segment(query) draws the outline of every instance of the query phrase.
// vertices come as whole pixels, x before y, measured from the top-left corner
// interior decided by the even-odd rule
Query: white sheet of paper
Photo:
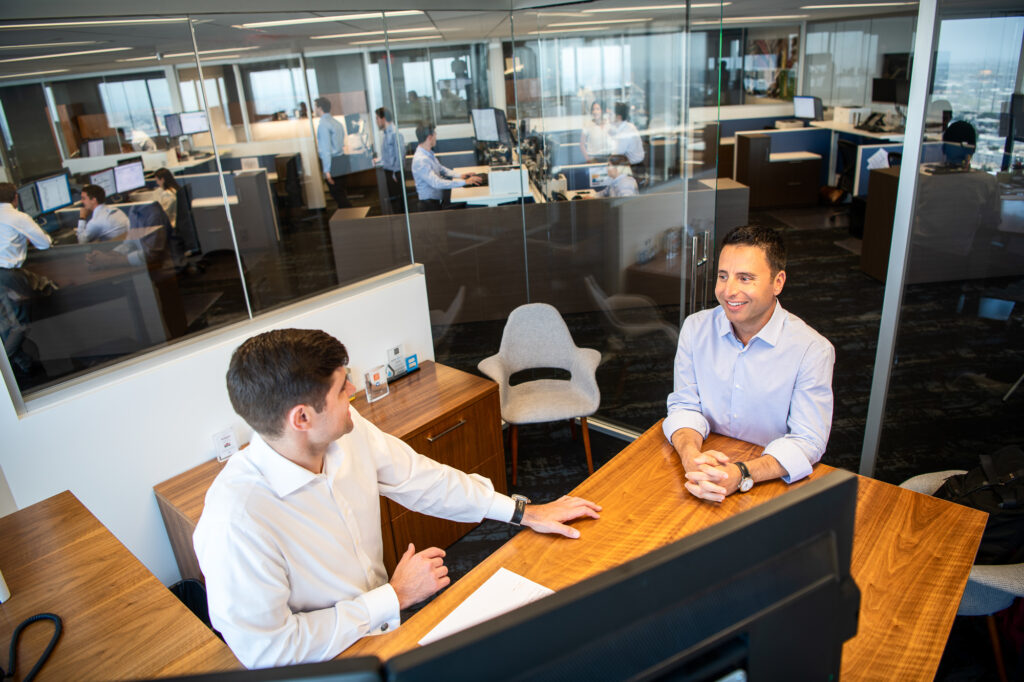
[[[428,644],[525,605],[553,593],[553,591],[504,568],[499,568],[497,572],[485,582],[419,641],[420,646]]]
[[[868,158],[868,169],[883,169],[889,167],[888,156],[888,152],[883,149],[879,149]]]

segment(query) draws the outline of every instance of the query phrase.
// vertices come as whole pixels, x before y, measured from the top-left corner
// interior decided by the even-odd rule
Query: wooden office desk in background
[[[38,680],[135,679],[235,669],[242,667],[227,647],[134,557],[71,493],[66,491],[0,519],[0,542],[3,574],[13,596],[0,607],[0,631],[5,667],[8,643],[17,624],[39,612],[53,612],[63,620],[63,632],[50,658],[38,674]],[[23,630],[19,652],[19,679],[23,678],[45,648],[54,630],[49,622],[34,624]]]
[[[932,680],[968,577],[986,517],[983,513],[860,476],[851,571],[862,593],[858,635],[843,645],[842,680]],[[654,550],[803,485],[775,481],[757,485],[748,494],[734,494],[720,504],[699,501],[685,491],[683,473],[677,455],[662,433],[660,421],[572,492],[602,505],[601,519],[577,522],[582,538],[574,540],[524,530],[392,633],[364,638],[345,651],[342,656],[373,654],[386,659],[412,648],[434,626],[502,566],[556,591]],[[717,449],[743,461],[758,456],[763,448],[714,434],[705,442],[705,449]],[[833,468],[818,464],[808,481],[828,474]]]
[[[426,360],[418,371],[392,384],[388,397],[370,404],[366,402],[364,393],[360,392],[352,402],[356,410],[383,431],[402,439],[418,452],[468,473],[478,473],[491,480],[496,490],[506,492],[505,464],[497,386],[495,382]],[[154,487],[158,503],[182,577],[203,580],[192,544],[192,536],[203,509],[206,492],[223,465],[213,459]],[[457,523],[415,513],[385,498],[381,498],[382,525],[385,566],[390,574],[410,541],[418,547],[434,546],[446,547],[473,528],[475,524]]]

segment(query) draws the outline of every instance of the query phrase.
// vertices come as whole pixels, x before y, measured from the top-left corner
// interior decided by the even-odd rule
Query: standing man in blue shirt
[[[324,176],[328,189],[338,208],[350,208],[352,204],[347,195],[343,174],[332,175],[332,160],[344,152],[345,128],[330,114],[332,107],[330,100],[325,97],[319,97],[314,102],[314,112],[320,118],[316,132],[317,148]]]
[[[404,157],[404,140],[394,124],[391,112],[382,106],[375,111],[377,127],[382,131],[381,155],[378,161],[385,178],[388,197],[381,201],[383,207],[388,204],[393,212],[401,212],[401,197],[403,193],[403,184],[401,170]]]
[[[780,478],[789,483],[808,476],[826,448],[833,411],[832,375],[835,353],[832,344],[796,316],[784,310],[777,299],[786,281],[786,255],[781,236],[769,227],[747,226],[734,229],[723,239],[715,294],[721,306],[690,315],[683,323],[674,365],[674,390],[667,398],[668,415],[662,429],[677,451],[686,472],[686,489],[696,497],[718,502],[738,490],[746,493],[755,483]],[[700,452],[704,440],[711,431],[764,446],[763,455],[749,462],[731,462],[726,454],[711,450]]]
[[[479,185],[482,181],[481,177],[468,173],[459,175],[444,166],[437,160],[433,150],[437,142],[436,130],[432,124],[422,123],[416,129],[418,144],[412,163],[412,171],[418,196],[420,211],[437,210],[445,207],[444,192],[452,188],[470,185]]]

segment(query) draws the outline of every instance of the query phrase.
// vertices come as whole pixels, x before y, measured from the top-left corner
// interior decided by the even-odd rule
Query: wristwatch
[[[515,502],[515,510],[509,522],[511,525],[519,527],[524,515],[526,505],[531,503],[531,499],[519,494],[514,494],[510,496]]]
[[[754,484],[754,482],[746,465],[744,462],[735,462],[740,472],[739,491],[745,493],[751,490]]]

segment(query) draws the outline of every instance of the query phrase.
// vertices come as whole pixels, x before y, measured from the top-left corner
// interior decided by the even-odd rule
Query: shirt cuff
[[[707,420],[701,413],[689,410],[679,410],[669,414],[663,422],[662,427],[667,440],[671,442],[673,433],[681,428],[690,428],[701,434],[702,438],[707,438],[710,430]]]
[[[515,501],[508,496],[495,492],[490,506],[488,510],[485,514],[485,518],[509,523],[515,511]]]
[[[397,628],[400,624],[400,607],[397,595],[389,582],[383,585],[360,595],[369,613],[369,634],[381,634]]]
[[[773,456],[788,473],[781,479],[787,483],[792,483],[808,476],[812,471],[812,465],[807,456],[792,438],[783,437],[770,442],[765,448],[764,453]]]

